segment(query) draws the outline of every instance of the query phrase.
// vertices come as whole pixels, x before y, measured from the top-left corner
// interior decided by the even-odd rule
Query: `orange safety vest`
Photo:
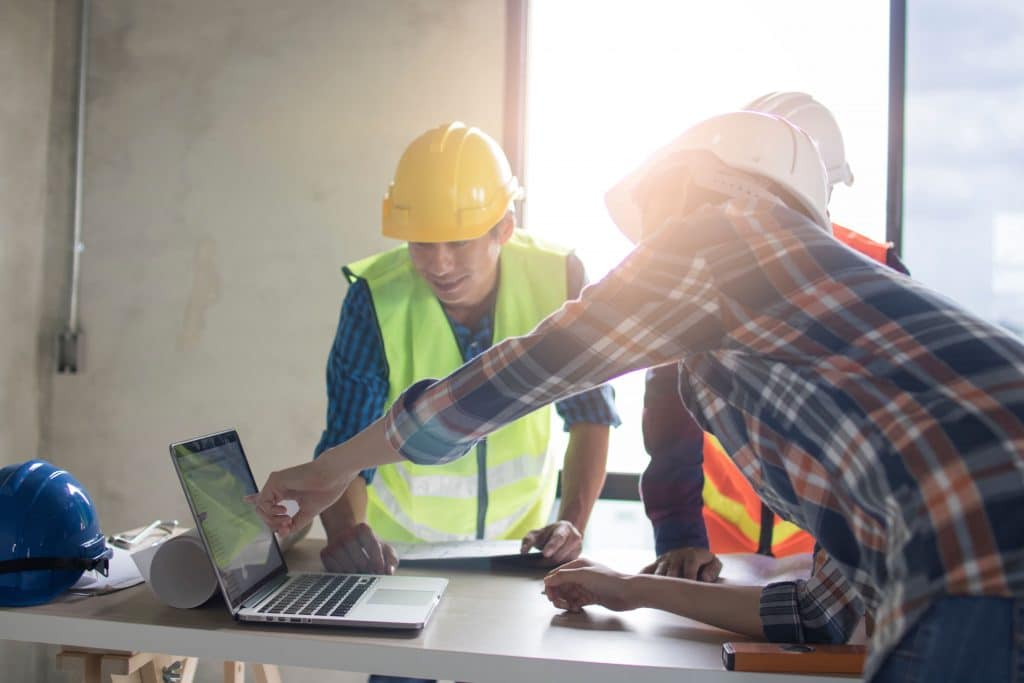
[[[766,506],[713,435],[705,433],[703,445],[703,513],[710,549],[713,553],[761,553],[781,557],[794,554],[812,552],[814,545],[813,537],[792,523],[779,519]],[[841,242],[861,253],[885,265],[892,243],[877,242],[845,227],[833,224],[834,236]]]

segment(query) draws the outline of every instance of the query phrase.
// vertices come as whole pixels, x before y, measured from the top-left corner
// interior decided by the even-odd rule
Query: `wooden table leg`
[[[101,664],[102,654],[91,652],[63,649],[56,655],[57,670],[73,674],[83,683],[101,683]]]
[[[223,668],[223,677],[224,683],[244,683],[245,673],[245,663],[236,661],[225,661]]]
[[[267,664],[253,664],[253,668],[254,678],[256,683],[282,683],[280,672],[277,665]]]

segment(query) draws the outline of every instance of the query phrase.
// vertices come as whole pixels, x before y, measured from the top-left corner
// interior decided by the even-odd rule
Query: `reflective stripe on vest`
[[[762,506],[760,498],[714,436],[705,433],[703,451],[705,480],[703,489],[704,517],[710,548],[715,553],[755,553],[759,550],[762,519]],[[771,549],[772,555],[779,557],[802,552],[811,552],[814,544],[813,537],[795,525],[775,516],[772,524]]]
[[[703,452],[705,481],[702,493],[704,505],[703,514],[711,551],[717,553],[759,552],[763,510],[760,498],[714,436],[705,433]],[[814,538],[795,525],[772,515],[771,554],[777,557],[813,551]],[[834,236],[841,242],[885,266],[891,244],[877,242],[843,226],[833,224]]]
[[[411,265],[406,245],[355,263],[345,270],[348,277],[365,279],[371,294],[387,362],[389,383],[388,406],[410,385],[424,378],[442,378],[464,364],[452,329],[437,298]],[[399,541],[433,541],[475,539],[480,492],[477,458],[470,455],[440,466],[423,466],[405,462],[380,467],[368,492],[367,520],[381,539]],[[547,453],[551,414],[547,406],[503,427],[487,437],[486,463],[487,506],[483,532],[486,538],[517,538],[547,522],[554,496],[557,469]],[[498,291],[495,306],[493,340],[526,334],[566,300],[566,252],[517,231],[501,252]]]
[[[396,472],[403,480],[411,495],[459,498],[476,497],[478,481],[477,474],[450,473],[444,472],[445,467],[430,467],[430,473],[413,476],[404,468],[396,468]],[[529,477],[538,478],[542,476],[545,460],[523,455],[503,462],[488,465],[487,472],[488,490],[495,490]],[[432,472],[442,470],[436,474]]]

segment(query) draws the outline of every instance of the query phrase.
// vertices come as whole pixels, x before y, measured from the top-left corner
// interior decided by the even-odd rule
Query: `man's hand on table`
[[[364,523],[360,523],[328,539],[327,545],[320,552],[321,561],[328,571],[343,573],[386,574],[393,574],[399,563],[399,559],[392,546],[377,537],[370,526]]]
[[[640,573],[676,577],[713,583],[717,580],[722,568],[722,564],[715,554],[706,549],[697,547],[686,547],[672,550],[662,554],[653,562],[643,568]]]
[[[544,564],[550,566],[556,566],[577,558],[581,554],[583,534],[572,523],[566,520],[560,520],[540,529],[533,530],[526,534],[522,540],[520,553],[526,554],[532,548],[540,549],[544,559]]]

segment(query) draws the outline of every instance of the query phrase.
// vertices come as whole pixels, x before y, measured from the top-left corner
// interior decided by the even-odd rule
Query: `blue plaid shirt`
[[[349,439],[381,416],[384,412],[389,386],[388,370],[369,289],[365,281],[359,280],[350,286],[342,306],[336,333],[328,358],[326,374],[328,400],[327,425],[315,449],[314,457],[318,457],[323,451]],[[575,423],[589,423],[617,426],[621,423],[614,404],[614,391],[609,385],[604,385],[555,403],[555,407],[567,432]],[[474,331],[448,318],[464,362],[473,359],[492,345],[493,317],[487,314]],[[587,280],[581,260],[570,254],[567,264],[567,290],[571,298],[576,298]],[[372,483],[375,470],[371,469],[361,472],[367,483]]]

